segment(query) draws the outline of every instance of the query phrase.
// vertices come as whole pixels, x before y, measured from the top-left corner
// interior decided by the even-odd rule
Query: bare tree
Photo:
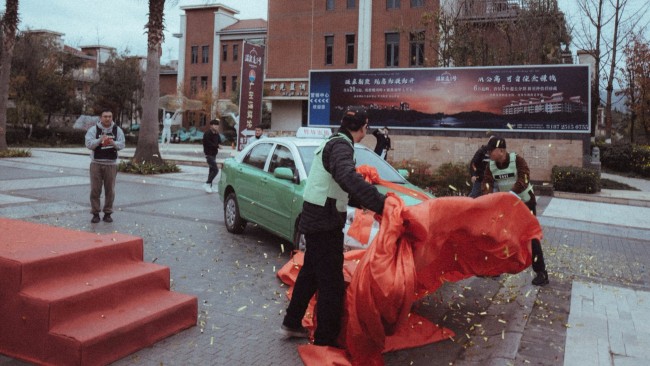
[[[568,45],[571,39],[564,15],[559,11],[556,0],[522,0],[518,2],[498,2],[463,0],[446,0],[441,3],[440,10],[435,13],[423,13],[422,22],[428,29],[434,28],[432,40],[435,44],[433,48],[438,50],[438,65],[443,66],[472,66],[534,64],[555,64],[563,62],[562,45]]]
[[[605,102],[605,121],[606,135],[611,137],[612,127],[612,97],[614,93],[614,83],[617,79],[616,73],[620,68],[616,66],[620,62],[618,54],[631,37],[633,33],[639,30],[640,22],[644,19],[649,7],[648,2],[637,2],[638,7],[628,11],[628,5],[635,2],[628,0],[576,0],[580,13],[579,32],[575,35],[576,45],[592,56],[594,61],[594,85],[592,85],[592,103],[591,107],[592,121],[592,135],[595,135],[595,127],[597,123],[598,109],[601,103],[600,90],[603,89],[607,92]]]
[[[7,120],[7,106],[9,90],[9,82],[11,70],[11,62],[16,39],[16,34],[19,22],[18,11],[18,0],[6,0],[6,8],[1,20],[2,44],[2,48],[0,56],[0,152],[8,149],[6,138]]]

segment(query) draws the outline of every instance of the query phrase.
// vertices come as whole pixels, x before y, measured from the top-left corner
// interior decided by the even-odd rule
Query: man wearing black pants
[[[316,151],[304,195],[303,210],[299,224],[299,231],[305,235],[306,247],[303,266],[299,273],[293,290],[293,294],[281,327],[281,333],[286,337],[308,337],[307,331],[302,327],[302,320],[311,298],[318,290],[318,298],[316,312],[317,327],[314,334],[314,345],[338,347],[337,340],[340,331],[345,289],[343,274],[343,233],[349,197],[353,205],[359,205],[379,214],[383,212],[385,197],[372,185],[368,183],[356,171],[354,159],[354,143],[360,142],[366,134],[368,126],[367,114],[363,111],[348,111],[344,116],[338,133],[325,140]]]
[[[218,131],[219,121],[217,118],[210,121],[210,128],[204,133],[202,142],[203,144],[203,148],[207,163],[209,167],[209,172],[207,180],[203,187],[207,193],[213,193],[214,191],[212,187],[213,179],[217,176],[219,169],[216,161],[219,145],[221,141],[220,136]]]
[[[489,153],[490,161],[485,170],[483,181],[483,194],[488,194],[493,192],[494,187],[500,192],[509,192],[515,195],[523,201],[530,210],[536,217],[536,199],[529,179],[530,175],[530,170],[524,158],[513,152],[509,153],[506,149],[506,143],[505,139],[495,136],[488,141],[487,148]],[[532,267],[537,276],[532,280],[532,284],[538,286],[543,286],[549,283],[548,276],[544,260],[543,251],[539,239],[533,239],[531,244],[532,248]]]

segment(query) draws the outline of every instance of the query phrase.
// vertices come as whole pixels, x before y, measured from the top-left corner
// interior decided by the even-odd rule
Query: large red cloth
[[[350,282],[347,288],[342,331],[339,340],[345,350],[309,345],[300,346],[299,351],[305,365],[335,364],[340,365],[383,365],[382,352],[413,347],[446,339],[455,334],[451,331],[441,328],[410,312],[414,301],[438,289],[444,282],[461,280],[476,275],[495,275],[503,273],[518,273],[531,265],[531,239],[542,239],[542,230],[536,218],[518,198],[508,193],[496,193],[477,198],[453,197],[428,200],[418,205],[405,207],[399,197],[388,193],[378,235],[366,251],[350,251],[345,254],[344,276]],[[286,284],[293,285],[302,261],[302,254],[298,254],[277,273]],[[302,324],[313,330],[312,306]]]

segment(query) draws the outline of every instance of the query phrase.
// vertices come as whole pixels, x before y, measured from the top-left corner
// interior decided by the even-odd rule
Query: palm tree
[[[147,65],[145,73],[144,90],[144,94],[142,106],[143,110],[142,120],[137,144],[133,160],[140,163],[145,162],[162,165],[163,161],[159,151],[158,138],[159,133],[158,114],[159,86],[159,78],[161,47],[164,37],[163,31],[164,29],[164,10],[165,0],[149,0],[149,6],[148,21],[145,27],[148,33],[147,48]]]
[[[11,68],[11,62],[16,39],[16,34],[19,20],[18,13],[18,0],[6,0],[6,8],[5,13],[0,21],[1,25],[2,50],[0,56],[0,152],[8,149],[6,138],[7,116],[7,106],[9,90],[9,83]]]

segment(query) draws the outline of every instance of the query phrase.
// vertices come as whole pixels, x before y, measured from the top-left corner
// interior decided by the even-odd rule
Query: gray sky
[[[146,37],[144,26],[147,20],[148,0],[19,0],[20,29],[46,29],[66,34],[63,36],[65,44],[76,47],[99,44],[116,48],[120,54],[127,49],[131,55],[146,55]],[[162,58],[163,64],[178,57],[178,39],[173,37],[173,33],[178,33],[180,29],[181,6],[211,3],[220,3],[239,11],[237,19],[267,18],[267,0],[165,0],[165,39]],[[1,1],[0,10],[4,12],[5,2]]]
[[[46,29],[64,33],[64,42],[68,45],[76,47],[99,44],[116,48],[120,54],[127,49],[131,55],[146,55],[146,36],[144,26],[147,20],[148,0],[19,0],[20,29]],[[162,59],[164,63],[178,58],[178,39],[171,35],[180,31],[180,6],[212,3],[220,3],[239,11],[238,19],[267,18],[267,0],[178,0],[174,6],[169,5],[175,0],[166,0],[165,19],[166,28]],[[574,0],[558,0],[559,6],[566,15],[570,25],[577,27],[579,13]],[[630,8],[636,8],[648,0],[629,0]],[[650,24],[650,14],[648,14],[642,23]],[[4,11],[5,1],[0,2],[0,11]]]

